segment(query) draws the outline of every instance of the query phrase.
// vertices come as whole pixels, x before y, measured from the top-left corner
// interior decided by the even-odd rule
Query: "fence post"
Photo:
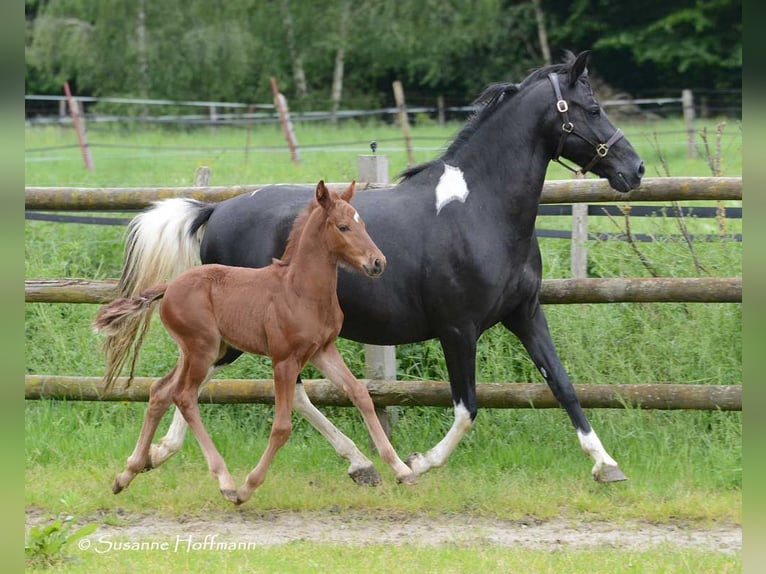
[[[64,90],[68,103],[73,122],[86,169],[90,171],[94,170],[93,162],[85,130],[84,123],[80,123],[80,113],[78,103],[72,96],[68,82],[67,80],[64,84]]]
[[[372,380],[395,381],[397,372],[396,357],[396,350],[394,346],[365,345],[365,378]],[[388,157],[384,155],[374,155],[358,155],[358,180],[362,182],[381,183],[389,183],[389,174]],[[398,418],[398,412],[396,407],[376,407],[376,413],[387,436],[391,438],[391,428]]]
[[[588,203],[574,203],[572,206],[572,224],[570,254],[570,265],[572,278],[578,279],[587,278],[587,260],[588,220]],[[574,179],[584,179],[584,175],[580,174],[575,174]]]
[[[292,161],[296,164],[300,163],[300,157],[296,138],[294,132],[293,125],[290,117],[286,98],[279,91],[274,77],[270,77],[270,82],[274,100],[274,104],[280,118],[282,127],[290,152]]]
[[[688,89],[684,89],[682,92],[682,97],[683,117],[686,125],[687,139],[687,156],[690,158],[697,158],[697,151],[695,141],[695,135],[694,124],[695,116],[694,101],[692,91]]]
[[[398,109],[398,115],[400,126],[404,137],[409,167],[415,164],[412,147],[409,122],[405,102],[403,88],[401,82],[397,80],[393,82],[393,89],[396,105]]]

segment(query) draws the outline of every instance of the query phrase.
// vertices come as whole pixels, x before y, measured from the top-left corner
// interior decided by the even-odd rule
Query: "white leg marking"
[[[469,193],[463,174],[462,170],[456,167],[445,164],[445,168],[435,190],[436,198],[436,210],[438,214],[445,205],[453,201],[457,200],[464,203]]]
[[[463,404],[460,402],[454,405],[454,413],[455,417],[452,427],[441,441],[426,453],[409,460],[409,464],[416,474],[421,474],[434,467],[439,467],[445,464],[452,453],[460,441],[472,426],[472,422],[470,414]]]
[[[325,417],[310,401],[303,384],[297,384],[292,407],[307,420],[332,446],[339,455],[350,462],[349,474],[362,468],[368,468],[374,465],[356,446],[353,441],[346,436]]]
[[[585,453],[592,458],[595,463],[592,472],[593,476],[597,476],[604,465],[617,467],[616,461],[605,451],[595,431],[592,430],[586,434],[578,430],[577,434],[582,448]]]

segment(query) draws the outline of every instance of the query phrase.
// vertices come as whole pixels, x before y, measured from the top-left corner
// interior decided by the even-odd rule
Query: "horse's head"
[[[545,116],[554,118],[553,146],[554,150],[553,160],[560,163],[572,171],[584,173],[590,171],[608,180],[611,187],[620,192],[627,192],[639,186],[644,172],[643,162],[622,132],[613,125],[595,97],[588,81],[587,66],[590,55],[588,50],[574,57],[557,72],[551,72],[540,83],[545,85],[539,89],[549,92],[550,110]],[[560,160],[562,156],[581,166],[582,170],[575,170]]]
[[[320,180],[316,188],[315,197],[318,204],[325,212],[326,216],[325,231],[327,235],[328,246],[341,262],[355,269],[363,271],[368,277],[376,278],[383,274],[386,264],[386,258],[367,233],[365,225],[355,208],[349,203],[355,192],[355,180],[347,188],[341,195],[332,194],[326,187],[324,181]]]

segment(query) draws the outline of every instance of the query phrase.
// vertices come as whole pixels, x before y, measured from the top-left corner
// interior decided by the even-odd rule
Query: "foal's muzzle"
[[[367,276],[371,278],[376,278],[382,275],[385,269],[386,265],[386,261],[385,257],[373,257],[369,263],[363,265],[363,268]]]

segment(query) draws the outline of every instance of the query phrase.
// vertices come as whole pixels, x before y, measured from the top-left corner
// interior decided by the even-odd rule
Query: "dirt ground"
[[[118,513],[120,525],[99,527],[86,544],[103,544],[107,541],[124,540],[131,542],[149,541],[171,544],[224,544],[277,545],[295,541],[308,541],[362,545],[370,543],[425,546],[486,544],[548,550],[605,546],[630,550],[645,550],[657,545],[663,545],[733,554],[742,550],[742,531],[740,525],[691,526],[687,524],[655,524],[640,522],[581,522],[559,519],[540,521],[511,521],[464,515],[392,515],[330,510],[323,512],[269,512],[257,514],[234,513],[227,515],[170,519],[122,513]],[[28,510],[26,518],[27,527],[46,521],[40,513]],[[89,521],[102,522],[97,517]]]

